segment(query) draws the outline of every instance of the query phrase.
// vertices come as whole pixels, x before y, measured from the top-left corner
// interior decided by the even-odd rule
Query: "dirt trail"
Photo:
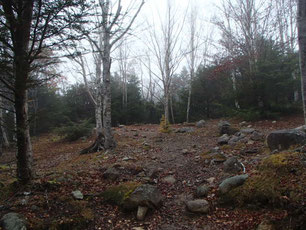
[[[217,127],[219,120],[209,120],[203,128],[190,127],[195,130],[190,133],[179,133],[161,134],[157,125],[128,126],[121,128],[116,128],[115,135],[119,146],[114,150],[109,152],[80,156],[78,151],[89,145],[88,141],[80,141],[73,143],[64,143],[49,134],[34,141],[35,163],[38,176],[37,182],[42,183],[56,180],[60,182],[55,189],[48,189],[48,205],[39,206],[37,201],[46,202],[46,196],[45,191],[34,190],[26,206],[18,205],[22,196],[14,196],[9,199],[11,210],[23,213],[29,218],[42,220],[49,219],[55,219],[70,215],[64,200],[68,197],[73,189],[80,189],[87,198],[86,205],[93,210],[91,223],[86,229],[132,229],[136,227],[140,229],[180,230],[187,229],[193,230],[236,229],[253,229],[267,216],[279,216],[283,215],[282,211],[263,209],[259,210],[224,208],[216,206],[216,191],[219,183],[227,176],[223,172],[223,163],[209,163],[202,158],[202,154],[217,146],[218,132]],[[94,195],[101,193],[110,185],[120,183],[125,181],[135,181],[156,184],[161,191],[165,198],[164,203],[161,209],[152,211],[148,214],[144,222],[135,220],[135,213],[123,213],[118,207],[104,203],[101,197]],[[266,155],[266,149],[263,142],[254,142],[247,146],[229,147],[222,149],[226,156],[236,156],[245,164],[247,174],[255,167],[257,162]],[[211,189],[207,199],[211,206],[209,215],[196,215],[186,212],[184,202],[189,199],[193,199],[196,187],[203,184],[209,185]],[[274,129],[298,127],[302,122],[302,117],[284,118],[274,123],[266,121],[248,124],[265,134]],[[141,168],[140,172],[136,174],[127,173],[114,182],[103,179],[102,175],[104,170],[116,164],[124,167]],[[1,180],[4,180],[4,175],[12,180],[14,176],[14,167],[5,170],[1,169]],[[249,155],[241,154],[242,148],[259,148],[259,153]],[[176,180],[172,183],[165,182],[164,178],[169,176]],[[6,155],[0,159],[1,166],[10,157]],[[0,216],[8,210],[0,209]],[[171,126],[174,130],[184,126]],[[239,122],[231,121],[235,126]],[[38,206],[36,211],[33,206]]]

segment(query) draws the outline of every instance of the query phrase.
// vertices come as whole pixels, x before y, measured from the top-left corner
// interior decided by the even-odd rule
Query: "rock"
[[[272,120],[272,124],[276,124],[278,122],[274,120],[273,122]]]
[[[244,183],[248,177],[248,175],[246,174],[242,175],[240,175],[228,178],[223,181],[219,186],[219,193],[222,195],[237,187],[238,187],[244,184]]]
[[[27,226],[27,223],[22,215],[21,215],[17,213],[11,212],[12,213],[8,213],[3,216],[0,221],[0,226],[5,230],[25,230],[27,229],[26,224]]]
[[[120,173],[116,168],[112,167],[110,168],[108,168],[103,174],[103,178],[111,180],[115,180],[119,178],[120,174]]]
[[[132,230],[145,230],[144,227],[133,227]]]
[[[297,145],[301,145],[305,144],[306,140],[306,134],[302,131],[301,131],[293,129],[289,130],[280,130],[271,132],[267,137],[267,142],[268,146],[270,149],[272,151],[276,149],[282,151],[280,150],[285,150],[290,148],[290,146]]]
[[[224,145],[228,144],[228,142],[230,139],[228,135],[229,134],[226,134],[222,135],[220,138],[219,136],[218,143],[220,145]]]
[[[138,187],[130,194],[128,198],[125,199],[122,205],[124,209],[128,210],[132,210],[138,208],[138,206],[146,207],[151,208],[158,208],[161,206],[162,202],[162,195],[160,191],[158,190],[156,186],[148,184],[145,184]]]
[[[186,205],[187,210],[194,213],[198,213],[207,214],[209,211],[209,204],[206,200],[202,199],[197,199],[199,200],[195,200],[189,201],[187,202]]]
[[[197,187],[196,192],[196,197],[206,197],[208,194],[210,189],[209,187],[205,185],[200,185],[202,186]]]
[[[190,127],[183,127],[178,129],[174,132],[177,133],[191,133],[195,131],[195,129]]]
[[[237,173],[243,170],[243,168],[241,164],[236,157],[232,157],[228,159],[224,162],[224,169],[223,167],[224,172],[229,173]]]
[[[210,184],[213,184],[216,178],[215,177],[211,177],[205,180]]]
[[[183,149],[182,152],[183,155],[186,155],[190,152],[186,149]]]
[[[79,200],[83,200],[84,198],[84,197],[81,191],[77,190],[75,191],[73,191],[72,194],[75,199]]]
[[[229,145],[234,145],[239,142],[242,142],[244,140],[245,136],[244,134],[238,133],[240,135],[235,135],[230,138],[228,142]]]
[[[218,125],[219,130],[219,134],[221,135],[225,134],[232,135],[236,133],[237,131],[238,133],[238,129],[231,127],[231,124],[229,122],[225,121],[220,121]]]
[[[201,128],[205,126],[205,121],[203,120],[199,120],[201,121],[196,122],[195,126],[198,128]]]
[[[174,176],[170,175],[171,176],[164,177],[162,180],[163,182],[171,184],[175,184],[176,182],[176,178],[175,180]]]
[[[146,214],[148,210],[148,207],[144,206],[139,206],[137,212],[137,220],[140,220],[141,221],[145,219]]]
[[[239,123],[239,126],[246,126],[247,124],[247,122],[245,121],[243,121]]]
[[[219,152],[220,148],[219,147],[215,147],[210,150],[211,153],[215,153]]]
[[[263,141],[264,139],[264,134],[260,133],[262,132],[254,131],[250,137],[251,140],[256,141]]]
[[[275,230],[274,226],[273,225],[270,221],[266,220],[265,220],[259,224],[256,230]]]
[[[241,129],[240,132],[244,134],[251,134],[256,131],[255,130],[254,128],[244,128],[246,129]]]
[[[300,126],[296,128],[294,129],[296,130],[306,132],[306,125],[302,125],[304,126]]]

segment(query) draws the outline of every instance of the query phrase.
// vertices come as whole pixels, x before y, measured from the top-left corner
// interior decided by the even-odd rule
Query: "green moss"
[[[257,173],[251,177],[241,186],[232,190],[227,194],[221,197],[221,201],[225,203],[233,202],[241,206],[247,203],[265,205],[269,205],[278,207],[287,206],[288,203],[294,203],[298,204],[303,202],[304,192],[303,188],[306,188],[306,173],[298,153],[289,153],[289,152],[272,155],[262,160]]]
[[[101,194],[105,201],[108,202],[118,205],[121,205],[124,201],[124,200],[128,198],[131,193],[138,187],[140,186],[140,183],[136,182],[126,182],[128,183],[118,184],[120,185],[110,187]]]
[[[0,170],[10,170],[10,167],[7,165],[2,164],[1,166],[0,164]]]

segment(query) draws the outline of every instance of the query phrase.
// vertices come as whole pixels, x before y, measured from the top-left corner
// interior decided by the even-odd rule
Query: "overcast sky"
[[[136,31],[132,32],[137,36],[131,39],[134,41],[130,43],[131,55],[132,56],[142,55],[141,51],[145,49],[145,42],[147,42],[145,36],[146,33],[145,28],[148,23],[160,25],[160,20],[163,20],[165,15],[165,9],[167,5],[167,0],[146,0],[140,14],[137,19],[135,23]],[[169,0],[173,6],[177,11],[176,16],[181,18],[187,11],[191,6],[196,6],[198,13],[198,17],[204,29],[209,27],[204,24],[207,24],[213,16],[216,11],[215,4],[221,0]],[[82,82],[82,77],[78,75],[69,63],[66,63],[61,66],[67,76],[70,83],[78,82]],[[112,67],[112,72],[118,71],[118,64],[114,61]],[[122,4],[132,1],[136,1],[134,0],[124,0]],[[186,63],[183,62],[179,69],[180,70]],[[111,56],[115,57],[117,55],[115,53]],[[139,67],[134,67],[139,71]],[[143,41],[139,41],[139,39]]]

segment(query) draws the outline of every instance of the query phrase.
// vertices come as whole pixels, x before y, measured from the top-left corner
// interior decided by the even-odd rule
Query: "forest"
[[[126,0],[0,0],[0,224],[0,230],[45,229],[190,230],[238,229],[263,230],[293,230],[306,229],[306,99],[306,0],[188,0]]]

